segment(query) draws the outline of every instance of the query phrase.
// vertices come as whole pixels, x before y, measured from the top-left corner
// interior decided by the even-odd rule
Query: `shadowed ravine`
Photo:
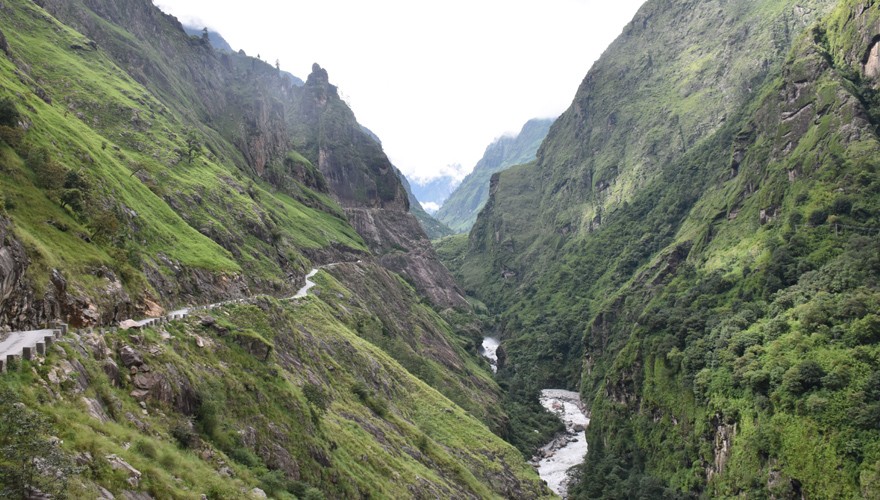
[[[583,407],[578,393],[560,389],[545,389],[541,391],[540,403],[546,410],[557,415],[565,424],[566,432],[558,435],[539,450],[530,462],[537,470],[540,476],[554,492],[565,499],[570,479],[568,472],[571,468],[583,463],[588,449],[585,433],[585,429],[590,421],[583,411]],[[500,344],[498,339],[487,337],[483,340],[481,353],[490,361],[493,372],[497,371],[497,350]]]

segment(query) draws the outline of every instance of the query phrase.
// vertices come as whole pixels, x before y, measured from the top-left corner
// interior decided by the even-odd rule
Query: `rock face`
[[[8,218],[0,216],[0,324],[14,330],[30,329],[54,320],[59,319],[75,327],[96,325],[112,321],[114,315],[130,315],[135,309],[117,276],[104,266],[92,269],[90,273],[103,284],[100,296],[93,297],[71,290],[65,277],[59,270],[53,269],[42,296],[37,296],[32,282],[27,273],[31,262],[24,247],[13,231],[14,225]]]
[[[384,266],[402,275],[419,291],[440,307],[468,307],[461,291],[436,255],[430,242],[418,221],[409,211],[409,199],[396,170],[375,140],[357,123],[351,111],[338,96],[336,87],[330,84],[327,71],[316,64],[306,82],[297,115],[302,121],[298,129],[308,131],[296,145],[298,150],[317,156],[316,164],[328,183],[332,194],[343,207],[350,222]]]
[[[142,247],[158,233],[147,229],[154,221],[180,217],[180,225],[170,233],[187,238],[202,249],[209,249],[212,255],[199,262],[186,262],[168,250],[185,246],[172,244],[163,250],[135,251],[128,262],[105,263],[87,271],[105,282],[99,291],[70,279],[68,268],[60,268],[50,287],[22,280],[28,267],[21,248],[5,237],[0,261],[2,294],[9,294],[0,305],[0,314],[12,328],[32,327],[48,318],[64,318],[73,326],[105,325],[163,307],[196,302],[212,302],[259,293],[284,294],[298,285],[284,276],[300,276],[305,259],[323,263],[361,258],[365,252],[354,232],[337,220],[345,217],[338,207],[315,193],[331,195],[345,209],[374,209],[373,220],[382,220],[386,210],[404,234],[416,235],[414,257],[404,265],[395,260],[394,269],[406,271],[419,290],[436,290],[429,295],[438,307],[464,307],[457,290],[438,294],[437,289],[450,286],[451,279],[434,257],[425,236],[416,229],[418,223],[395,215],[409,210],[406,193],[379,142],[363,129],[330,83],[326,70],[315,65],[307,83],[301,86],[269,64],[241,53],[219,53],[203,42],[189,38],[175,18],[163,14],[148,0],[89,0],[75,1],[43,0],[39,5],[60,21],[81,32],[83,36],[66,44],[80,57],[92,57],[96,46],[126,75],[141,85],[117,101],[104,95],[66,96],[65,84],[45,76],[41,86],[64,98],[70,112],[89,133],[107,139],[102,147],[123,164],[129,151],[146,157],[156,168],[139,168],[107,203],[119,213],[120,232]],[[191,133],[197,140],[202,159],[218,167],[217,186],[162,186],[156,171],[188,162],[164,141],[180,144]],[[339,233],[328,236],[325,225],[314,223],[311,242],[302,243],[300,221],[296,221],[266,192],[254,187],[254,181],[266,181],[284,195],[324,215]],[[160,207],[161,215],[119,204],[118,192],[150,185],[159,200],[150,200],[150,207]],[[83,162],[91,168],[108,160],[93,155]],[[88,109],[86,102],[108,101],[103,109]],[[26,61],[36,77],[41,75],[40,63]],[[48,290],[46,297],[28,295],[34,287]],[[14,48],[17,39],[4,29],[4,34]],[[116,123],[120,112],[133,118]],[[134,263],[133,280],[125,266]],[[96,248],[107,242],[90,241]]]
[[[403,211],[365,208],[348,208],[346,213],[351,223],[378,257],[381,264],[387,268],[402,275],[408,281],[422,294],[429,298],[433,304],[443,307],[468,307],[462,292],[449,272],[438,259],[434,250],[415,217]]]

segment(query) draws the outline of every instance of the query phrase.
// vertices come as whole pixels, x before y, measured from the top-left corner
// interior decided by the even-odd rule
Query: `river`
[[[484,337],[482,344],[481,354],[489,360],[493,373],[497,373],[497,350],[500,345],[500,340],[493,337]]]
[[[567,498],[567,490],[570,479],[568,472],[571,468],[583,463],[588,449],[585,432],[590,420],[586,415],[578,393],[559,389],[545,389],[541,391],[540,402],[544,408],[558,416],[565,424],[566,432],[557,436],[549,443],[540,449],[531,462],[550,489],[563,498]],[[485,337],[482,344],[481,354],[489,360],[493,372],[497,372],[497,350],[500,344],[499,338]]]

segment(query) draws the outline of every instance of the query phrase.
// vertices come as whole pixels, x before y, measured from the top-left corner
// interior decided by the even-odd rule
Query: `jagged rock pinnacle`
[[[312,71],[307,80],[307,85],[329,85],[329,79],[328,72],[324,69],[317,63],[314,63],[312,67]]]

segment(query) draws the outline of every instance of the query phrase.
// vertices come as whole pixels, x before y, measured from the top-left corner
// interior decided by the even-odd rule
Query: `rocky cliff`
[[[61,277],[85,267],[105,285],[69,283],[79,298],[61,312],[73,324],[106,323],[162,305],[173,306],[197,299],[212,300],[260,291],[277,292],[295,290],[308,260],[323,262],[358,259],[368,248],[348,224],[344,208],[405,212],[407,204],[403,189],[380,146],[366,137],[319,67],[301,88],[265,62],[239,53],[218,53],[202,40],[187,36],[176,19],[161,13],[148,1],[105,2],[89,1],[39,3],[56,18],[80,31],[76,33],[46,14],[7,8],[9,20],[39,33],[55,29],[62,38],[27,42],[14,31],[8,31],[8,70],[20,72],[11,88],[22,86],[50,112],[34,119],[19,102],[25,125],[32,130],[15,151],[21,162],[28,162],[30,146],[45,151],[42,175],[61,175],[88,164],[86,180],[100,203],[70,214],[68,204],[49,217],[72,234],[99,236],[115,247],[112,265],[107,256],[75,250],[90,242],[72,237],[62,246],[83,258],[81,263],[49,266],[32,277],[30,286],[44,287],[55,268]],[[449,288],[450,292],[430,294],[439,307],[466,306],[414,221],[402,218],[395,223],[415,239],[412,259],[393,258],[394,270],[405,272],[421,290]],[[51,127],[72,117],[78,120],[70,137],[81,145],[78,153],[52,143]],[[38,240],[49,237],[39,228],[41,214],[10,213],[22,230],[26,218]],[[119,302],[97,301],[91,289],[120,288]],[[32,324],[51,314],[28,306],[32,314],[22,324]],[[63,178],[57,188],[37,183],[34,187],[52,191],[57,201],[65,188]],[[32,194],[11,190],[7,199],[10,206]],[[134,198],[120,201],[118,192],[139,193]],[[278,203],[265,203],[278,191],[285,198]],[[108,81],[108,86],[94,87],[91,80]],[[150,241],[153,248],[143,253],[143,241]],[[51,62],[44,56],[46,47],[53,52]]]
[[[327,180],[334,197],[344,208],[348,219],[383,265],[402,276],[439,307],[468,308],[467,304],[454,280],[437,257],[420,223],[410,212],[409,199],[396,170],[375,140],[355,121],[352,113],[339,97],[334,86],[330,84],[326,71],[316,65],[304,88],[305,92],[297,114],[306,130],[315,131],[297,142],[297,149],[317,157],[317,166]]]

